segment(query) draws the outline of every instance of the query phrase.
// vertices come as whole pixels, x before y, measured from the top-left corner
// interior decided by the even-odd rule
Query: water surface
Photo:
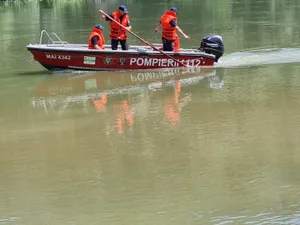
[[[127,72],[68,73],[52,74],[33,61],[25,46],[39,41],[39,32],[43,29],[54,31],[65,40],[74,43],[85,43],[93,25],[99,22],[98,10],[111,11],[123,2],[117,1],[86,1],[7,3],[1,1],[0,10],[0,88],[0,224],[73,224],[247,224],[300,224],[299,198],[300,182],[299,172],[299,93],[300,74],[299,30],[298,26],[300,5],[299,1],[207,1],[126,1],[134,31],[150,42],[158,43],[160,38],[153,30],[163,11],[173,5],[179,8],[180,27],[193,38],[181,42],[182,47],[197,48],[201,38],[210,33],[217,33],[223,36],[226,53],[217,67],[209,69],[182,69]],[[130,36],[130,44],[141,44]],[[108,37],[108,24],[104,33]]]

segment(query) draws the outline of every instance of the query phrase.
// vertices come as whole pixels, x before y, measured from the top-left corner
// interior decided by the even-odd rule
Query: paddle
[[[131,31],[126,29],[127,28],[112,18],[107,14],[104,11],[100,10],[98,11],[101,13],[111,20],[116,23],[123,28],[127,30],[127,32],[128,32],[135,37],[141,41],[157,51],[158,51],[162,54],[168,57],[184,67],[187,67],[187,65],[186,65],[173,57],[165,53],[156,47],[152,44],[143,39]]]

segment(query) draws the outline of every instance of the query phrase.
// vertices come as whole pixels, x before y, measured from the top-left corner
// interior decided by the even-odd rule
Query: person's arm
[[[130,31],[132,28],[129,20],[128,20],[126,29]]]
[[[174,27],[175,27],[175,28],[180,34],[184,36],[184,38],[189,39],[190,39],[188,35],[187,35],[181,30],[176,21],[177,20],[172,19],[170,22],[170,25]]]
[[[183,38],[190,39],[190,37],[183,32],[178,25],[175,27],[178,32],[182,35],[185,37]]]
[[[107,21],[113,21],[111,19],[104,15],[102,15],[102,19],[105,19]],[[108,15],[112,18],[112,14]]]
[[[97,38],[99,37],[95,36],[92,38],[92,43],[95,49],[100,50],[102,50],[98,44],[99,39]]]
[[[158,22],[154,30],[156,32],[158,32],[158,30],[161,26],[161,21],[158,21]]]

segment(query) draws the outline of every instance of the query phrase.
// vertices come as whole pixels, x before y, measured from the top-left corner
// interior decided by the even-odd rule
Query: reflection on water
[[[186,69],[156,70],[144,72],[111,72],[83,73],[76,75],[55,76],[47,79],[35,89],[35,95],[30,102],[34,108],[42,108],[47,114],[52,112],[61,115],[67,112],[74,105],[78,105],[84,110],[89,110],[89,106],[93,106],[97,113],[107,113],[109,107],[113,107],[114,123],[119,133],[122,133],[125,127],[132,127],[134,120],[134,113],[141,104],[145,105],[145,103],[157,98],[158,94],[154,92],[168,92],[163,97],[163,108],[164,114],[172,126],[176,125],[180,120],[180,113],[183,107],[191,101],[192,96],[192,92],[186,92],[183,88],[193,85],[196,85],[203,80],[207,80],[208,84],[208,88],[222,88],[223,84],[222,76],[216,76],[216,70],[211,68],[188,68]],[[139,101],[135,100],[138,95]],[[112,132],[107,127],[108,132]],[[131,102],[134,98],[134,104]]]
[[[107,224],[187,224],[221,224],[228,223],[243,224],[278,223],[297,224],[299,220],[299,183],[298,166],[299,100],[299,65],[283,65],[253,68],[186,70],[135,72],[109,72],[47,75],[38,85],[32,85],[28,96],[22,96],[25,91],[21,89],[20,94],[12,93],[9,101],[17,110],[1,109],[1,140],[0,186],[1,202],[0,206],[1,218],[7,221],[11,218],[22,224],[42,224],[47,221],[52,224],[97,224],[101,221]]]
[[[0,187],[6,192],[1,192],[6,202],[13,202],[12,206],[1,210],[7,220],[11,216],[21,223],[31,221],[35,224],[40,224],[46,219],[52,224],[84,223],[97,224],[101,221],[107,224],[231,224],[299,224],[299,208],[298,141],[299,103],[298,99],[299,65],[282,65],[275,67],[200,70],[193,73],[188,71],[173,72],[173,76],[155,78],[163,71],[153,71],[145,73],[104,73],[49,76],[32,90],[32,98],[26,103],[29,108],[22,106],[22,115],[34,114],[35,118],[28,122],[29,127],[35,125],[38,133],[28,129],[22,133],[16,130],[4,135],[7,143],[13,143],[13,138],[20,141],[14,146],[22,146],[21,151],[3,151],[4,157],[15,163],[2,163],[3,171],[11,171],[11,176],[3,175]],[[26,214],[27,200],[31,205],[32,216]],[[19,199],[23,200],[20,206],[15,203]],[[7,199],[12,195],[17,199]],[[284,76],[277,71],[284,71]]]

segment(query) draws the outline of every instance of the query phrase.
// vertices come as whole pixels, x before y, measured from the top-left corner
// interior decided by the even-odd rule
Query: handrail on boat
[[[64,41],[61,40],[57,34],[53,32],[49,35],[49,34],[46,30],[42,30],[40,36],[39,46],[40,45],[42,44],[44,34],[48,37],[47,44],[48,45],[49,45],[49,41],[53,42],[51,43],[54,44],[62,44],[66,49],[66,44],[68,44],[68,42]],[[54,41],[51,37],[52,34],[57,40],[58,38],[58,41]]]
[[[48,38],[46,46],[48,46],[50,44],[54,45],[57,44],[61,45],[65,48],[67,48],[67,46],[66,45],[70,44],[66,41],[62,41],[60,37],[54,32],[50,32],[52,33],[50,35],[46,30],[42,30],[40,34],[39,46],[43,44],[43,38],[45,34]],[[136,45],[138,46],[133,46],[137,48],[137,50],[143,52],[143,51],[147,51],[148,49],[152,49],[152,47],[148,46],[140,46]],[[195,52],[195,49],[183,49],[187,52]],[[153,43],[154,46],[158,47],[162,46],[162,43]],[[54,38],[51,36],[54,36],[57,40],[58,41],[54,41]],[[111,46],[107,44],[106,44],[109,48]],[[143,49],[139,49],[139,47],[143,47]]]

